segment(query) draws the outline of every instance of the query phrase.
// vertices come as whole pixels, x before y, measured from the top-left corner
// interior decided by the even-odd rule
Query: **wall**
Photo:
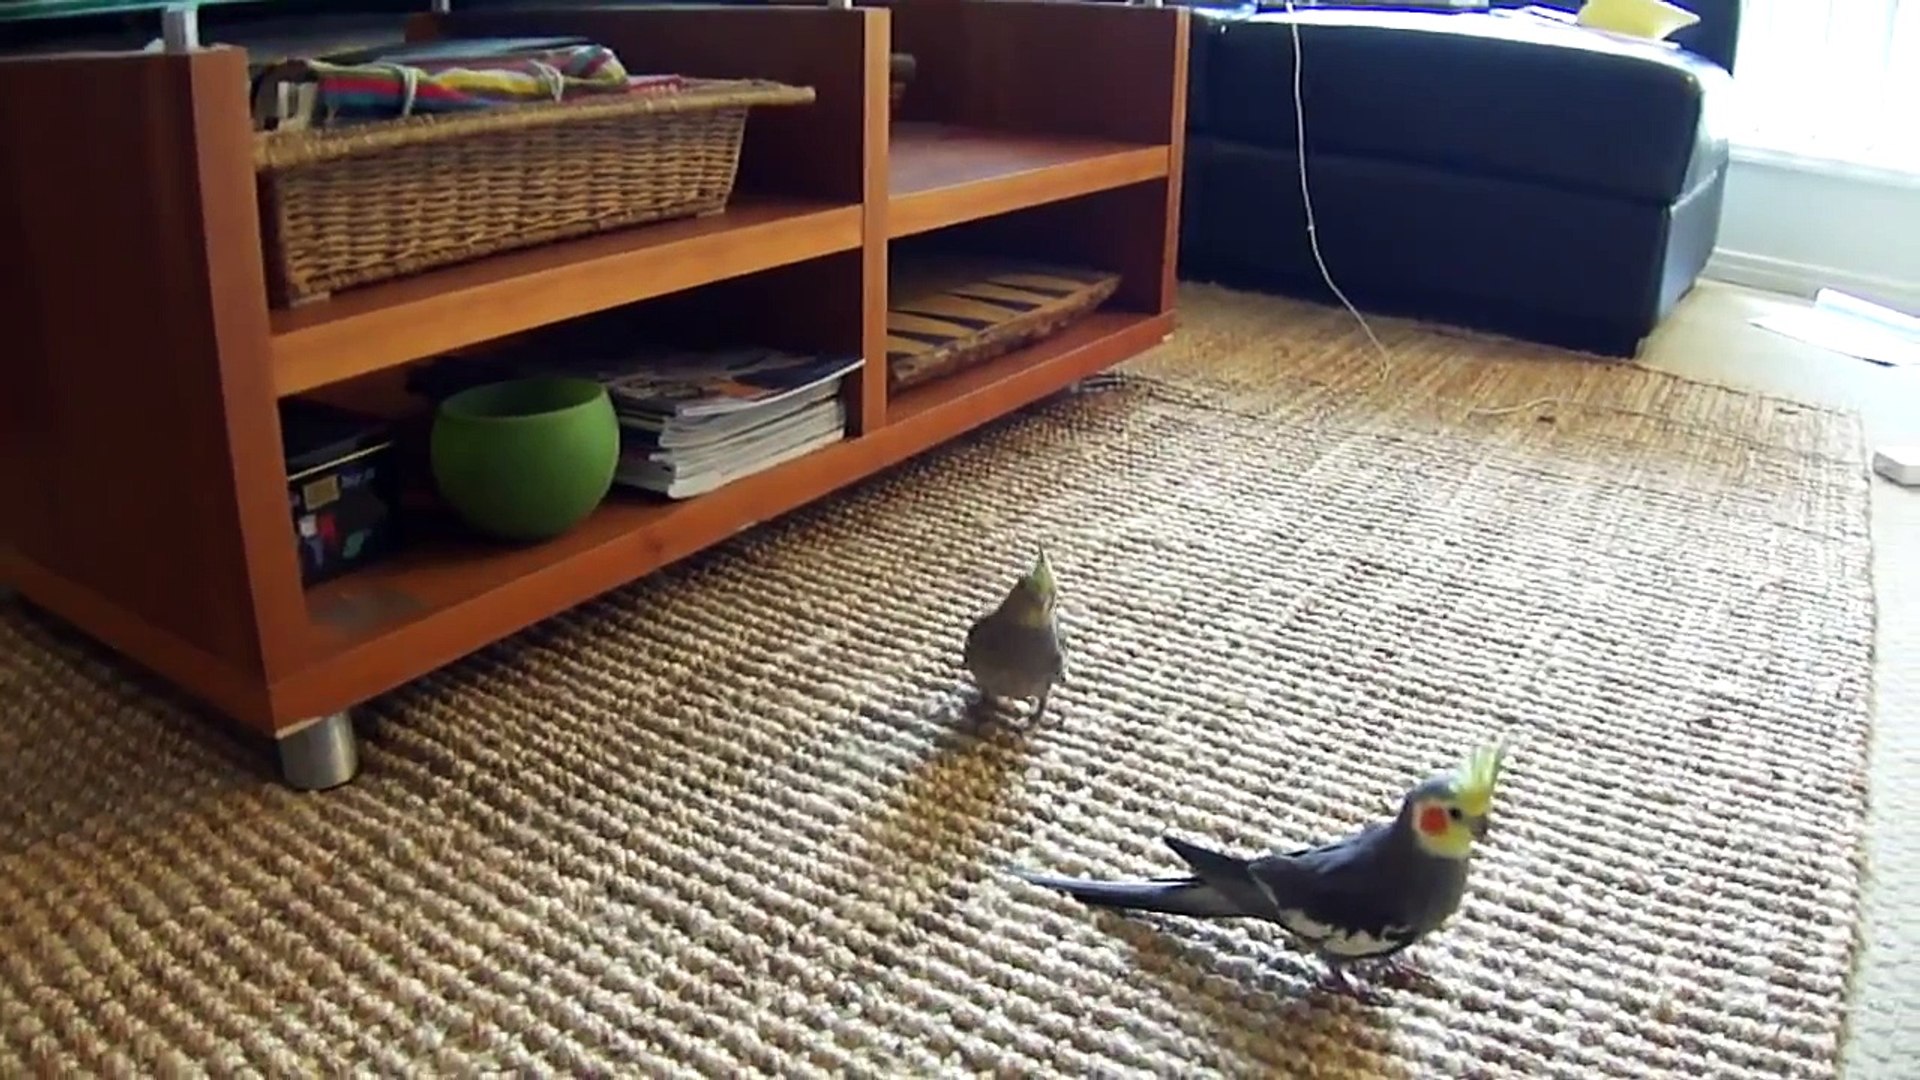
[[[1920,313],[1920,176],[1881,173],[1755,151],[1737,150],[1729,175],[1718,247],[1707,268],[1705,276],[1809,298],[1820,287],[1833,287],[1911,312]]]

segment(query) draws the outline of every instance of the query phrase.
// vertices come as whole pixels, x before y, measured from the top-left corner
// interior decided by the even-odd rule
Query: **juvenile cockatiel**
[[[1361,997],[1371,996],[1354,982],[1347,969],[1356,962],[1386,961],[1406,971],[1396,954],[1440,928],[1456,911],[1464,895],[1474,843],[1487,835],[1493,796],[1505,754],[1502,743],[1477,749],[1455,773],[1431,777],[1406,792],[1397,816],[1321,846],[1243,859],[1167,836],[1166,842],[1191,870],[1191,875],[1129,882],[1103,882],[1014,871],[1027,881],[1066,893],[1089,905],[1212,918],[1253,918],[1273,922],[1326,963],[1328,988]]]
[[[1044,712],[1052,688],[1065,674],[1065,657],[1055,612],[1056,585],[1046,551],[1041,547],[1031,568],[1017,581],[995,609],[978,618],[969,629],[962,659],[980,690],[984,701],[998,698],[1034,701],[1028,723],[1036,723]]]

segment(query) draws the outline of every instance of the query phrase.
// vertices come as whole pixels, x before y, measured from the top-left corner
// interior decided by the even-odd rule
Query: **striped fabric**
[[[312,124],[324,126],[413,115],[464,112],[511,104],[559,100],[589,94],[674,91],[683,81],[676,75],[630,76],[612,50],[596,45],[579,45],[536,54],[480,59],[457,59],[395,63],[336,64],[318,60],[299,60],[290,80],[312,82],[316,87]]]

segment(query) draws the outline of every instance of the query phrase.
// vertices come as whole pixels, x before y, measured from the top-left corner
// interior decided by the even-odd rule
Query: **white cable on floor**
[[[1318,241],[1317,226],[1311,198],[1305,128],[1302,36],[1293,0],[1284,0],[1292,39],[1293,57],[1293,94],[1300,187],[1310,248],[1323,282],[1356,321],[1376,350],[1380,367],[1379,375],[1382,382],[1390,373],[1392,355],[1379,339],[1363,315],[1337,285],[1324,258]]]
[[[1283,0],[1289,23],[1293,54],[1293,100],[1296,128],[1296,150],[1299,167],[1300,188],[1310,248],[1323,282],[1358,324],[1374,348],[1379,366],[1377,385],[1391,374],[1392,354],[1380,340],[1366,319],[1335,281],[1321,251],[1311,196],[1305,125],[1302,37],[1294,0]],[[1538,398],[1518,405],[1484,406],[1466,410],[1463,419],[1479,416],[1502,416],[1552,405],[1592,409],[1674,422],[1649,412],[1594,405],[1554,396]]]

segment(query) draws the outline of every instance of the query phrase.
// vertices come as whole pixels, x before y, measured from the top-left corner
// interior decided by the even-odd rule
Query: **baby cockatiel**
[[[1065,674],[1065,656],[1055,611],[1056,587],[1047,553],[1041,548],[1032,567],[1015,584],[996,608],[976,620],[967,634],[962,659],[985,699],[1002,698],[1034,701],[1029,723],[1037,722],[1044,712],[1051,690]]]
[[[1474,842],[1486,838],[1494,792],[1505,754],[1504,746],[1498,743],[1478,749],[1457,772],[1427,779],[1406,792],[1397,816],[1321,846],[1243,859],[1167,836],[1166,841],[1191,870],[1190,875],[1129,882],[1104,882],[1015,871],[1024,880],[1064,892],[1089,905],[1212,918],[1254,918],[1276,923],[1328,965],[1327,986],[1358,997],[1372,996],[1352,980],[1347,967],[1359,961],[1387,961],[1405,970],[1396,955],[1438,929],[1456,912],[1464,894]]]

